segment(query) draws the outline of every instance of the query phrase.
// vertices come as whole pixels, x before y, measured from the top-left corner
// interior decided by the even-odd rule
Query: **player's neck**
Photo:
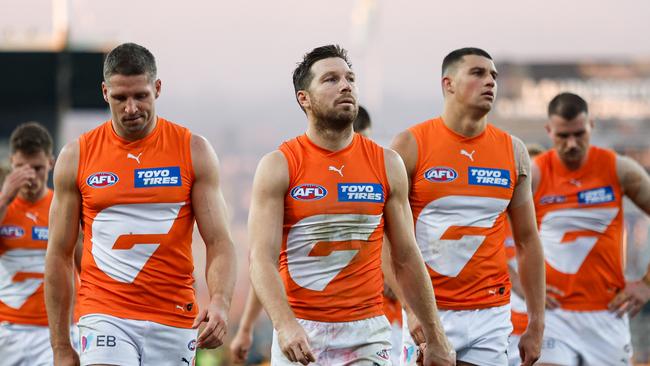
[[[576,171],[578,170],[586,164],[588,154],[589,153],[585,154],[581,160],[577,161],[567,161],[560,158],[560,160],[567,170],[572,171]]]
[[[465,109],[451,107],[446,104],[442,115],[443,123],[451,130],[460,135],[470,138],[480,135],[485,129],[487,125],[487,113],[480,111],[472,111]]]
[[[35,203],[39,201],[45,197],[47,193],[47,188],[44,187],[44,188],[39,191],[32,194],[21,192],[19,192],[18,196],[21,200],[32,203]]]
[[[113,120],[112,127],[115,132],[119,137],[123,139],[131,142],[143,139],[153,132],[157,124],[158,118],[155,113],[152,118],[142,130],[135,132],[130,132],[123,129]]]
[[[348,129],[338,130],[323,128],[318,128],[314,123],[310,122],[306,133],[311,142],[320,147],[326,150],[334,152],[344,149],[351,143],[354,135],[352,125],[351,123]]]

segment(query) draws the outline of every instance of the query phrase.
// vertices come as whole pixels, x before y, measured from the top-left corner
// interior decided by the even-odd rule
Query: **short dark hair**
[[[350,68],[352,66],[347,57],[347,51],[338,45],[326,45],[314,49],[303,56],[303,60],[297,64],[297,66],[293,72],[293,84],[295,93],[301,90],[306,90],[311,82],[314,76],[310,69],[314,63],[323,59],[339,57],[344,60]]]
[[[115,74],[129,76],[147,74],[151,81],[156,80],[157,70],[155,58],[149,50],[142,46],[132,43],[125,43],[118,46],[109,52],[104,61],[103,72],[104,81],[108,81],[111,76]]]
[[[479,48],[471,47],[466,47],[464,48],[457,49],[451,52],[443,59],[442,68],[442,75],[444,76],[449,68],[453,66],[462,60],[464,56],[471,55],[475,55],[484,57],[492,60],[492,57],[484,50]]]
[[[365,108],[359,104],[357,116],[353,122],[353,128],[355,132],[361,131],[371,127],[371,120],[369,114]]]
[[[564,92],[555,96],[550,102],[548,106],[548,116],[557,115],[567,120],[572,120],[578,116],[582,112],[588,114],[588,106],[586,101],[578,95],[568,92]]]
[[[50,134],[46,128],[37,122],[28,122],[20,125],[11,133],[10,140],[10,149],[12,154],[13,154],[19,151],[27,155],[34,155],[41,151],[42,151],[47,155],[51,155],[53,147],[53,140]]]

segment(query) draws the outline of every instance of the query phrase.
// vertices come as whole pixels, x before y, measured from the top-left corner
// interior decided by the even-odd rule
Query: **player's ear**
[[[50,155],[49,160],[49,168],[48,170],[54,169],[53,168],[55,164],[56,159],[55,159],[54,155]]]
[[[443,91],[443,95],[445,95],[449,93],[453,93],[453,86],[452,79],[448,76],[444,76],[441,81],[442,91]]]
[[[309,108],[310,106],[310,99],[308,93],[304,90],[299,90],[296,94],[296,98],[303,110],[306,110],[308,106]]]
[[[105,81],[102,81],[101,87],[102,91],[102,93],[104,100],[108,103],[108,89],[107,85]]]
[[[161,92],[161,80],[159,79],[158,78],[155,82],[155,98],[157,99],[159,96]]]

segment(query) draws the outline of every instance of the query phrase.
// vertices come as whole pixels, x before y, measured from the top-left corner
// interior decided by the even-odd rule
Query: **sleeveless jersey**
[[[441,117],[412,126],[409,130],[415,138],[418,148],[418,159],[412,177],[410,199],[418,245],[425,261],[434,287],[438,308],[456,310],[476,309],[504,305],[509,302],[510,286],[504,244],[506,229],[506,209],[513,194],[517,176],[511,136],[488,123],[483,133],[473,138],[468,138],[457,134],[445,126]]]
[[[77,182],[82,198],[82,222],[84,237],[80,297],[80,314],[100,313],[127,319],[146,320],[189,329],[197,312],[193,287],[193,264],[191,246],[194,218],[190,196],[194,178],[190,146],[191,132],[185,128],[158,117],[156,127],[148,136],[140,140],[130,142],[119,137],[114,131],[110,120],[79,138],[80,154]]]
[[[539,185],[534,195],[537,219],[545,256],[547,284],[556,288],[563,292],[563,296],[557,296],[562,308],[569,310],[585,311],[606,310],[609,302],[625,284],[623,272],[623,221],[622,194],[616,170],[616,154],[612,151],[591,146],[585,164],[577,170],[571,171],[564,166],[555,150],[551,150],[537,157],[534,163],[539,167],[540,175]]]
[[[359,320],[382,315],[383,274],[381,268],[381,257],[384,221],[383,214],[384,206],[389,193],[389,185],[385,170],[383,148],[361,135],[355,134],[350,145],[337,152],[328,151],[313,144],[305,134],[282,144],[279,148],[287,160],[290,182],[284,204],[283,242],[279,259],[279,268],[291,307],[298,318],[315,321],[340,322]]]
[[[34,203],[16,197],[7,208],[6,216],[0,225],[0,322],[4,321],[19,324],[47,326],[48,322],[45,308],[43,287],[45,258],[48,236],[49,210],[54,193],[48,189],[46,196]]]

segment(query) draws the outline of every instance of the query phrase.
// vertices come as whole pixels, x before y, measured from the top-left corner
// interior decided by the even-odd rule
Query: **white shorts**
[[[47,326],[26,325],[9,323],[0,323],[0,363],[4,366],[48,366],[53,364],[53,355],[50,342],[49,331]],[[75,349],[78,342],[78,333],[77,326],[71,326],[71,341]]]
[[[611,365],[620,366],[631,365],[632,349],[628,317],[618,318],[615,314],[608,311],[569,311],[561,309],[546,310],[545,321],[545,331],[543,340],[541,357],[538,363],[548,363],[566,366],[581,365],[590,365],[604,366]]]
[[[402,345],[402,327],[398,322],[394,322],[391,326],[391,335],[390,339],[391,343],[391,363],[394,365],[399,365],[401,357]]]
[[[508,340],[509,343],[507,352],[508,358],[508,366],[520,366],[522,362],[520,357],[518,345],[522,335],[511,334]]]
[[[502,366],[507,365],[507,358],[508,338],[512,331],[512,327],[510,315],[510,305],[474,310],[438,310],[447,337],[456,351],[458,360],[482,366]],[[401,365],[416,365],[419,349],[411,338],[406,319],[404,314],[403,342],[404,346],[401,361]]]
[[[124,319],[102,314],[91,314],[82,317],[79,321],[80,339],[80,357],[81,365],[104,364],[112,364],[124,366],[157,365],[186,365],[193,366],[196,349],[196,343],[197,329],[178,328],[148,321]]]
[[[299,323],[306,331],[311,349],[316,359],[316,363],[311,365],[327,366],[360,365],[375,365],[380,366],[391,365],[390,358],[391,345],[390,341],[391,327],[384,315],[357,321],[343,322],[320,322],[298,319]],[[283,365],[299,365],[299,363],[292,363],[283,354],[278,343],[277,333],[274,329],[271,357],[272,366]]]

